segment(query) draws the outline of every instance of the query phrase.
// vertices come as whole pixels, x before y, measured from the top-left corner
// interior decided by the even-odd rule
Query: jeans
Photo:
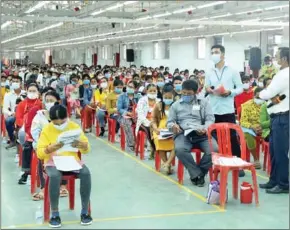
[[[289,155],[288,157],[289,151],[289,112],[284,114],[271,116],[271,130],[269,144],[270,148],[271,168],[271,172],[270,179],[269,183],[273,185],[279,185],[280,188],[285,189],[289,189]]]
[[[175,137],[175,151],[176,155],[188,171],[191,179],[194,179],[199,176],[205,176],[212,165],[211,154],[208,138],[206,135],[192,137],[190,138],[182,133]],[[198,148],[199,149],[204,153],[199,165],[197,165],[193,158],[191,154],[191,150],[194,148]],[[218,148],[216,141],[213,138],[212,143],[213,147],[213,151],[217,152]]]
[[[14,116],[10,116],[6,118],[5,122],[6,128],[10,141],[13,142],[15,141],[14,131],[15,129],[15,120],[16,120]]]
[[[97,113],[97,118],[99,122],[101,128],[102,126],[104,129],[105,125],[105,120],[106,112],[101,110],[98,110]]]
[[[49,194],[51,206],[51,210],[54,211],[58,211],[59,201],[60,186],[63,172],[57,170],[56,167],[51,166],[47,166],[46,169],[47,174],[50,178],[49,183]],[[91,175],[89,169],[84,164],[81,170],[79,170],[78,176],[80,180],[80,192],[82,207],[83,210],[88,210],[90,198],[91,190]]]
[[[232,130],[231,129],[231,134],[230,132],[231,137],[231,141],[232,155],[234,156],[241,157],[241,151],[237,136],[236,132]],[[234,112],[233,114],[227,114],[219,115],[215,114],[215,123],[221,123],[223,122],[236,124],[236,120]],[[215,139],[217,139],[216,137]]]

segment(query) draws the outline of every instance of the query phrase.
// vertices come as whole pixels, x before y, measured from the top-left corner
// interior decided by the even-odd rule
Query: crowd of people
[[[259,78],[254,78],[232,68],[225,60],[226,52],[224,46],[216,45],[211,48],[211,56],[214,66],[207,72],[200,70],[189,71],[176,69],[173,71],[168,67],[161,66],[156,68],[142,66],[138,68],[134,65],[129,67],[72,65],[66,64],[62,65],[40,66],[34,64],[9,66],[4,67],[1,72],[1,110],[5,120],[5,126],[8,135],[6,150],[13,148],[19,144],[23,145],[22,160],[22,174],[18,181],[19,184],[26,184],[31,170],[30,162],[34,151],[39,159],[38,172],[40,179],[40,191],[32,196],[32,200],[42,200],[45,181],[43,175],[44,171],[50,177],[49,192],[52,214],[49,226],[56,227],[62,226],[58,206],[59,196],[67,196],[66,181],[61,181],[63,172],[57,170],[52,159],[53,154],[63,147],[63,143],[57,143],[58,137],[63,131],[81,129],[72,117],[86,119],[84,130],[79,140],[71,144],[83,154],[90,152],[90,144],[85,134],[93,131],[93,113],[100,127],[99,137],[105,136],[108,118],[116,120],[116,142],[120,141],[120,126],[124,128],[127,152],[135,152],[135,137],[139,131],[145,132],[147,138],[146,149],[149,159],[154,159],[156,153],[160,155],[164,172],[169,175],[173,173],[172,162],[176,156],[188,170],[192,184],[201,187],[205,185],[205,177],[212,165],[211,151],[219,151],[216,139],[212,140],[212,150],[210,147],[207,132],[208,127],[214,123],[239,123],[245,135],[247,146],[254,160],[255,168],[260,169],[261,167],[256,149],[256,135],[270,143],[270,152],[272,168],[269,182],[259,186],[272,194],[289,193],[288,167],[289,133],[289,48],[280,48],[276,58],[280,66],[280,70],[273,66],[271,57],[267,55]],[[63,152],[64,156],[73,156],[81,162],[82,168],[78,172],[81,183],[81,198],[82,202],[81,223],[87,225],[93,222],[88,210],[91,187],[91,176],[88,168],[75,152]],[[235,132],[231,132],[231,146],[233,156],[242,157],[239,141]],[[199,148],[204,154],[198,166],[191,154],[191,148]],[[162,131],[173,132],[173,138],[159,138]],[[241,170],[238,176],[243,177],[246,173]],[[15,161],[19,162],[19,154],[15,155]]]

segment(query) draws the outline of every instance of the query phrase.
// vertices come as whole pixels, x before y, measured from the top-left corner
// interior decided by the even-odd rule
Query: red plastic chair
[[[269,142],[263,141],[263,144],[262,144],[264,151],[264,155],[263,170],[267,172],[268,175],[270,175],[271,171],[271,164],[270,153]]]
[[[161,166],[161,158],[158,151],[156,151],[155,158],[155,167],[156,171],[160,172]],[[175,166],[175,158],[174,158],[171,164],[173,166]]]
[[[38,160],[37,156],[34,150],[32,151],[31,166],[30,172],[31,178],[31,184],[30,188],[31,194],[34,194],[36,191],[36,189],[38,185],[38,181],[37,177],[38,178],[37,174]]]
[[[2,113],[1,118],[1,133],[2,137],[5,137],[6,135],[6,127],[4,115]]]
[[[213,154],[218,154],[218,156],[227,157],[232,158],[231,143],[231,138],[230,131],[233,130],[237,133],[240,139],[241,153],[241,159],[246,160],[246,144],[243,132],[241,128],[238,125],[229,123],[219,123],[213,124],[208,128],[208,134],[210,147]],[[259,203],[258,198],[258,189],[257,184],[256,171],[254,165],[250,163],[244,166],[225,166],[217,164],[213,159],[213,166],[214,180],[218,180],[218,174],[221,173],[220,180],[220,204],[221,208],[225,208],[226,198],[227,183],[228,175],[229,171],[232,171],[232,179],[233,195],[236,200],[238,197],[238,189],[239,169],[247,169],[251,171],[252,175],[253,185],[253,189],[256,205],[260,204]],[[212,138],[212,134],[215,130],[217,134],[218,148],[219,146],[218,153],[213,153]]]
[[[111,118],[108,118],[108,141],[109,141],[114,144],[115,143],[116,127],[116,120]]]
[[[64,175],[62,176],[62,180],[66,180],[68,182],[67,186],[69,193],[69,208],[70,210],[74,210],[75,202],[75,180],[78,179],[78,175],[75,173],[71,173],[73,174]],[[44,222],[48,222],[50,218],[50,208],[49,189],[49,177],[45,174],[44,173],[45,179],[44,198]],[[91,213],[90,203],[88,212]],[[81,153],[79,153],[79,159],[81,159]]]
[[[96,119],[95,117],[96,131],[96,136],[99,137],[100,133],[100,124],[97,117]]]
[[[126,140],[125,133],[123,125],[121,125],[120,128],[120,146],[123,151],[125,151],[125,146],[126,146],[125,142]]]
[[[143,131],[138,131],[137,137],[136,137],[135,152],[136,156],[138,156],[140,152],[140,159],[143,160],[144,160],[145,147],[146,133]]]

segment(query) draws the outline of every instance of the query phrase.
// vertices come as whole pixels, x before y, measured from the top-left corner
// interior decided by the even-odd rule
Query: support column
[[[281,47],[289,47],[289,27],[286,26],[283,28],[282,39]]]
[[[268,32],[266,31],[261,31],[260,34],[260,42],[261,54],[262,60],[268,53]]]

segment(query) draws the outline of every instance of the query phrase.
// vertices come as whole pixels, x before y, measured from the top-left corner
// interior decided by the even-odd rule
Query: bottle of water
[[[41,206],[39,206],[35,214],[36,224],[43,224],[43,211]]]

